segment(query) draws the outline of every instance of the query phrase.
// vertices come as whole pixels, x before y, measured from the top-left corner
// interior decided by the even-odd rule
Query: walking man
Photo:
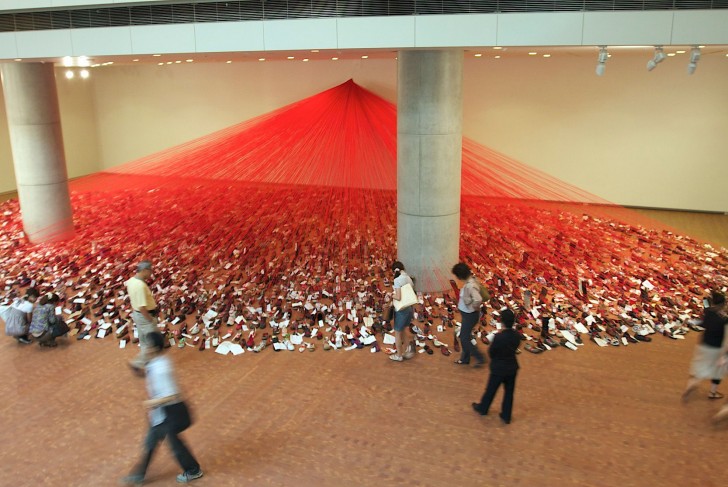
[[[121,480],[122,485],[142,485],[154,452],[159,443],[166,438],[173,453],[183,472],[177,476],[177,483],[187,483],[204,475],[198,462],[178,435],[191,425],[191,421],[187,407],[183,401],[175,378],[173,365],[170,359],[164,354],[164,336],[156,331],[146,335],[143,339],[147,341],[146,385],[149,397],[143,404],[149,409],[149,429],[144,443],[143,456],[130,475]]]
[[[509,308],[501,312],[500,319],[505,329],[495,336],[489,348],[490,364],[490,374],[486,389],[480,403],[472,403],[473,409],[481,415],[487,415],[492,402],[497,391],[501,384],[505,385],[500,417],[504,424],[510,424],[511,420],[512,408],[516,377],[519,366],[516,357],[516,352],[521,340],[519,334],[513,328],[515,319],[514,314]]]
[[[132,309],[131,317],[136,327],[141,350],[139,354],[129,364],[140,376],[148,360],[148,348],[147,341],[143,339],[147,334],[157,331],[157,321],[158,311],[157,306],[150,289],[146,281],[152,276],[152,261],[144,260],[137,265],[137,270],[136,275],[125,282]]]

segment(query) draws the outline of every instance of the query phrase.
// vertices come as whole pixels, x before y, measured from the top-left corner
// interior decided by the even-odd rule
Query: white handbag
[[[408,283],[400,288],[400,292],[401,300],[393,300],[395,311],[399,311],[406,308],[410,307],[418,302],[416,294],[411,284]]]

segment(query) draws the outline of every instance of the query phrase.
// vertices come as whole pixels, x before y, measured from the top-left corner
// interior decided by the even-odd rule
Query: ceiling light
[[[495,50],[499,50],[503,49],[502,47],[498,46],[494,46],[493,49]]]
[[[700,46],[696,46],[701,49],[707,47],[704,45],[698,45]]]
[[[180,60],[175,61],[176,64],[179,64],[183,61]]]
[[[603,76],[605,72],[606,68],[606,63],[609,57],[609,54],[606,46],[600,46],[599,50],[598,59],[598,63],[596,67],[596,74],[599,76]]]
[[[655,46],[655,52],[653,58],[648,61],[647,66],[647,71],[651,71],[668,56],[664,54],[662,46]]]
[[[478,53],[474,54],[474,57],[482,57],[482,54],[481,53]]]
[[[74,72],[71,70],[67,70],[65,73],[65,77],[68,79],[73,79],[74,77]]]
[[[90,75],[89,71],[85,69],[83,70],[81,70],[79,74],[80,74],[81,78],[86,79],[88,79]]]
[[[257,60],[261,61],[265,61],[267,59],[263,58],[260,58]]]
[[[701,51],[699,47],[693,47],[690,52],[690,58],[688,66],[688,74],[692,75],[695,71],[697,67],[697,63],[700,59],[701,55]]]
[[[193,61],[193,59],[187,59],[186,62],[188,63],[192,63]]]
[[[683,54],[687,52],[684,50],[679,50],[675,52],[678,54]]]
[[[164,62],[159,62],[158,65],[161,66],[165,64]]]
[[[340,59],[337,57],[334,57],[330,58],[334,61],[336,61]]]
[[[231,60],[229,60],[225,62],[227,63],[225,64],[230,64],[234,61]]]
[[[18,62],[22,61],[22,58],[18,58],[14,59],[14,61]]]
[[[361,58],[364,59],[368,59],[368,55],[362,55]]]
[[[170,61],[166,62],[167,66],[168,65],[174,64]]]
[[[550,58],[551,56],[551,54],[544,54],[543,57],[546,58]]]
[[[677,54],[673,53],[668,53],[667,56],[669,57],[673,57]]]
[[[304,58],[303,61],[303,62],[307,62],[310,60],[308,58]]]
[[[537,52],[533,51],[528,53],[531,57],[532,56],[537,55]]]
[[[62,62],[63,66],[68,67],[73,66],[73,61],[72,57],[68,56],[66,56],[62,58]]]
[[[287,59],[292,60],[296,58],[293,56],[288,56]]]
[[[137,62],[140,60],[138,59],[133,59],[133,62]]]
[[[313,53],[317,53],[320,51],[317,49],[315,49],[310,51]]]
[[[153,54],[153,57],[159,57],[162,55],[160,54]]]
[[[502,57],[500,55],[496,55],[495,57],[494,55],[495,59],[499,59]]]

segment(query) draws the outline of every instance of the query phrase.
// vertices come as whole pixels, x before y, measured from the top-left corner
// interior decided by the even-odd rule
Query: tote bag
[[[398,311],[409,307],[417,303],[417,296],[411,284],[408,283],[400,288],[401,292],[401,299],[393,301],[395,310]]]

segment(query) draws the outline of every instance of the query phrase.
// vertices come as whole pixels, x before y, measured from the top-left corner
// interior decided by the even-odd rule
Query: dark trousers
[[[460,333],[461,353],[460,362],[469,363],[471,354],[474,356],[479,363],[484,363],[484,356],[472,342],[472,329],[478,321],[480,317],[480,312],[478,311],[472,313],[468,313],[461,311],[461,320],[462,320]]]
[[[501,410],[501,416],[506,423],[511,421],[514,392],[517,373],[510,375],[495,374],[491,373],[484,393],[478,407],[482,413],[487,414],[496,393],[502,383],[504,386],[504,392]]]
[[[170,431],[165,422],[158,425],[150,427],[144,442],[144,449],[142,458],[132,473],[144,476],[150,463],[154,452],[159,443],[166,437],[173,454],[179,464],[185,472],[197,472],[200,467],[198,463],[184,443],[176,434]]]

